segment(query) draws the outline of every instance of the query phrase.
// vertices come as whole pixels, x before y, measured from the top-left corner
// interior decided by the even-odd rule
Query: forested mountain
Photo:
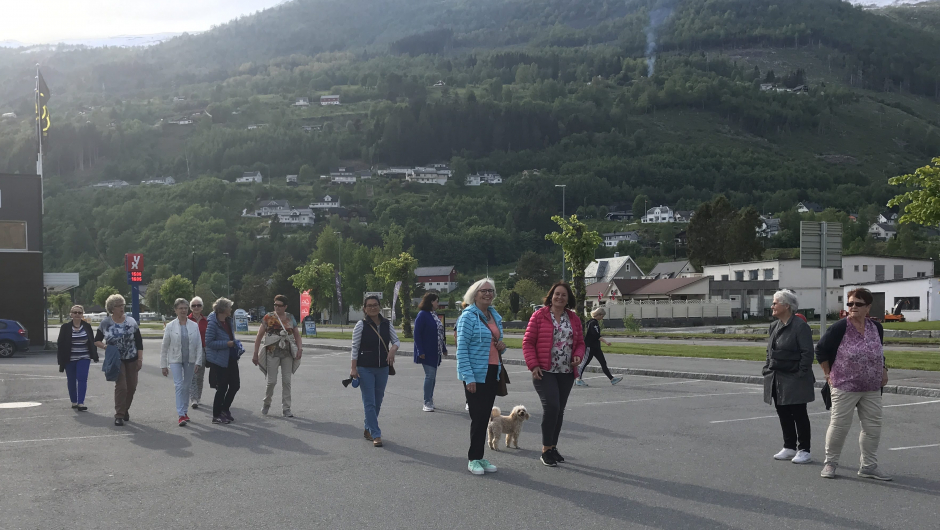
[[[304,261],[326,226],[342,233],[344,261],[381,245],[390,225],[401,226],[404,249],[413,246],[421,265],[456,264],[462,270],[513,263],[523,251],[553,252],[544,238],[562,204],[556,184],[566,184],[566,211],[596,216],[612,205],[647,201],[687,211],[721,193],[736,207],[752,206],[765,213],[790,211],[803,199],[848,212],[875,212],[897,193],[886,180],[920,166],[940,152],[940,32],[894,11],[868,10],[837,0],[634,0],[616,3],[599,0],[348,0],[299,0],[193,35],[185,35],[146,49],[88,49],[71,47],[0,50],[0,110],[20,116],[0,122],[0,171],[29,172],[34,160],[30,98],[37,60],[52,91],[53,126],[46,155],[48,269],[82,271],[82,278],[105,284],[125,251],[147,248],[148,262],[188,276],[186,248],[173,242],[175,229],[198,240],[200,269],[223,267],[222,251],[230,254],[234,286],[273,274],[279,263]],[[259,198],[287,199],[299,207],[328,192],[370,213],[368,226],[332,219],[305,231],[270,234],[268,228],[239,216]],[[419,165],[448,161],[458,176],[445,186],[406,184],[381,178],[342,188],[326,186],[319,177],[337,164],[363,169],[385,165]],[[677,255],[673,227],[647,232],[645,247],[630,249],[651,259]],[[133,183],[169,174],[182,181],[170,191],[144,187],[117,190],[87,190],[94,181],[121,179]],[[471,189],[457,184],[468,172],[496,170],[506,178],[501,186]],[[274,184],[239,186],[224,183],[256,169]],[[324,94],[340,94],[342,106],[322,107],[315,104]],[[300,189],[281,186],[286,174],[300,174]],[[855,248],[873,251],[861,230]],[[907,253],[928,252],[925,244],[904,247]],[[301,97],[310,98],[311,107],[292,106]],[[195,120],[192,125],[171,124],[182,116]]]

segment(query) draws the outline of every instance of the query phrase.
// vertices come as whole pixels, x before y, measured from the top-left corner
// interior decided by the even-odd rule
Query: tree
[[[165,283],[165,279],[156,278],[152,280],[148,286],[144,299],[144,303],[147,305],[148,309],[162,315],[161,308],[163,306],[161,298],[162,297],[161,290],[162,285]]]
[[[166,279],[160,289],[160,297],[166,307],[173,307],[175,300],[182,298],[189,299],[193,292],[193,285],[190,280],[178,274]],[[213,301],[204,299],[204,303],[211,306]]]
[[[509,299],[510,307],[510,311],[514,314],[518,313],[520,308],[520,295],[515,291],[511,291]]]
[[[534,303],[539,304],[546,294],[545,288],[537,284],[532,279],[522,279],[517,282],[513,290],[522,299],[526,305]]]
[[[288,278],[299,292],[311,291],[311,314],[321,311],[329,306],[332,299],[332,292],[334,284],[334,267],[332,263],[324,263],[312,255],[308,262],[297,268],[297,273]]]
[[[64,316],[71,307],[72,303],[71,297],[66,293],[62,293],[48,297],[48,305],[58,313],[60,321],[64,320]]]
[[[94,297],[94,302],[96,305],[105,306],[105,303],[108,297],[114,294],[119,294],[119,290],[116,288],[109,285],[99,287],[95,292]]]
[[[410,312],[412,300],[412,291],[415,279],[414,272],[418,265],[418,261],[407,252],[402,252],[399,256],[380,263],[374,269],[376,276],[383,279],[388,286],[401,280],[401,288],[399,294],[399,298],[401,305],[403,331],[405,338],[412,338],[411,319]]]
[[[546,287],[552,284],[552,264],[544,257],[532,251],[528,251],[522,254],[517,262],[515,271],[519,279],[527,279],[531,280],[540,286]]]
[[[577,215],[572,215],[567,221],[560,216],[553,216],[552,220],[556,222],[562,230],[558,232],[553,232],[544,236],[549,240],[562,247],[567,265],[572,274],[573,283],[576,299],[576,309],[579,317],[584,322],[584,304],[586,296],[584,272],[588,264],[594,261],[594,254],[596,250],[602,243],[603,239],[598,232],[588,229],[584,223],[578,220]]]
[[[914,188],[909,191],[899,194],[888,202],[888,206],[903,206],[903,213],[899,218],[899,223],[914,223],[926,226],[936,226],[940,221],[940,157],[932,159],[932,164],[917,169],[914,173],[895,177],[888,180],[891,185]]]
[[[633,214],[635,219],[639,219],[646,214],[647,206],[650,202],[649,196],[645,195],[637,195],[634,200],[632,208]]]
[[[725,196],[718,196],[711,202],[702,203],[691,218],[687,232],[689,241],[688,246],[690,260],[695,267],[700,268],[705,265],[748,261],[759,257],[763,250],[757,231],[761,224],[761,220],[757,211],[750,207],[735,211]]]
[[[242,277],[241,288],[235,292],[235,298],[238,302],[239,306],[243,308],[255,308],[264,305],[267,294],[267,283],[265,279],[259,276],[247,274]]]

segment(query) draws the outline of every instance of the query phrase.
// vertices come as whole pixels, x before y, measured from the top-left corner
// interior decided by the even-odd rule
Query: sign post
[[[825,333],[827,322],[827,282],[828,268],[842,268],[842,223],[812,222],[803,221],[801,225],[800,236],[800,254],[801,268],[821,268],[821,282],[820,286],[821,296],[821,306],[818,310],[820,314],[820,334]]]
[[[133,254],[129,253],[125,255],[125,268],[127,275],[127,283],[131,286],[132,302],[132,316],[139,324],[140,320],[140,291],[139,287],[142,282],[142,275],[144,267],[144,259],[142,254]]]

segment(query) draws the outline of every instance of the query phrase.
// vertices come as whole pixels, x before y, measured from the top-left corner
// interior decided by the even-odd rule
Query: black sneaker
[[[75,408],[79,411],[87,411],[88,407],[83,405],[79,405]]]
[[[553,456],[556,463],[564,463],[565,461],[564,457],[558,452],[557,447],[553,447],[551,450]]]
[[[115,426],[123,426],[124,424],[124,420],[121,418],[115,418],[114,423]]]
[[[550,467],[557,467],[557,463],[552,450],[542,452],[540,459],[543,465]]]
[[[129,412],[125,412],[125,413],[123,417],[123,421],[128,422],[129,422],[130,418]]]

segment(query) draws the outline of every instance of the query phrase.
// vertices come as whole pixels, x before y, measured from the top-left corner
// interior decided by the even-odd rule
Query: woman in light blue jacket
[[[496,472],[498,468],[483,458],[487,433],[487,427],[495,400],[500,367],[500,354],[505,348],[502,339],[501,317],[491,305],[495,297],[495,284],[492,279],[485,278],[473,284],[464,295],[464,302],[468,305],[457,320],[457,350],[456,354],[458,378],[465,383],[465,393],[471,419],[471,442],[468,454],[468,470],[475,475],[481,475],[485,472]]]

